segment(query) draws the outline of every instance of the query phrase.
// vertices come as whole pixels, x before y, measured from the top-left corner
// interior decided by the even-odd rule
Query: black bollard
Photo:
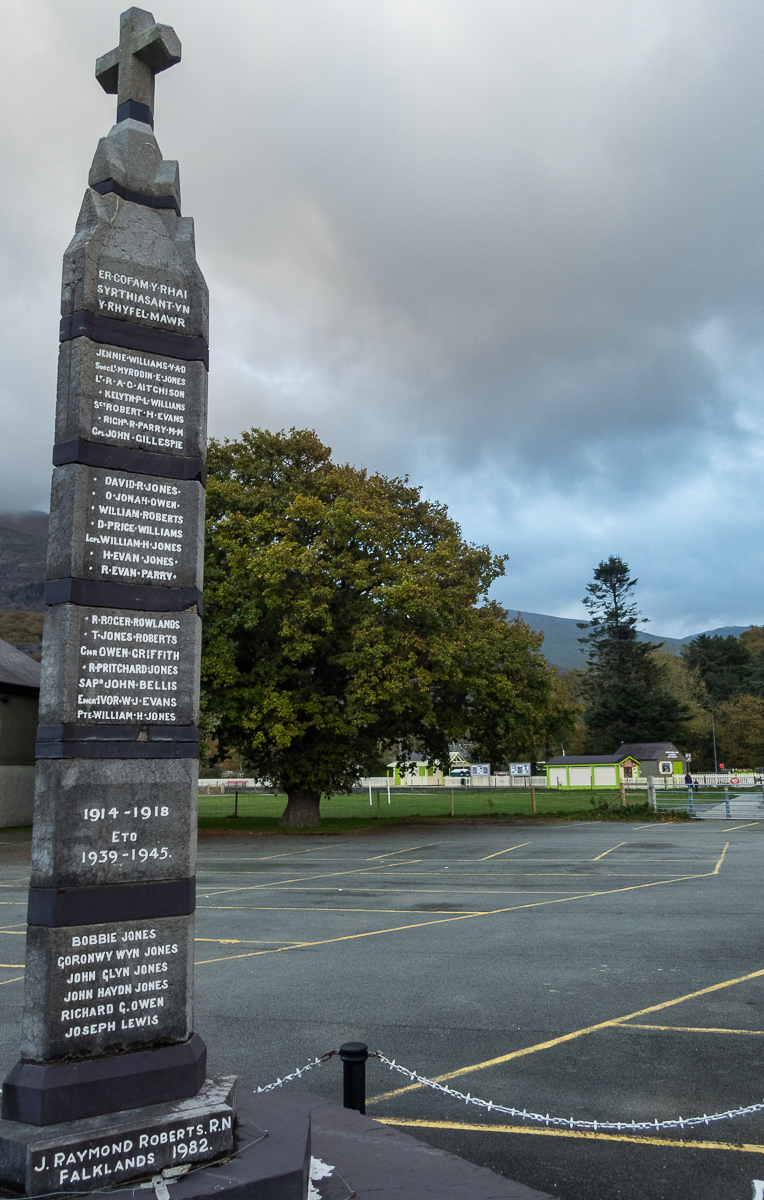
[[[340,1056],[343,1062],[343,1104],[345,1108],[353,1109],[365,1115],[365,1063],[368,1056],[368,1045],[358,1042],[347,1042],[340,1047]]]

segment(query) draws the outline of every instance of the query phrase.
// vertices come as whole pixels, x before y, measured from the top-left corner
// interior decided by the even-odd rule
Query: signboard
[[[510,775],[515,776],[530,777],[531,773],[531,764],[527,762],[510,763]]]
[[[671,775],[673,772],[673,764],[668,761],[661,761],[658,765],[658,770],[661,775]]]
[[[470,764],[470,776],[490,776],[490,764]]]

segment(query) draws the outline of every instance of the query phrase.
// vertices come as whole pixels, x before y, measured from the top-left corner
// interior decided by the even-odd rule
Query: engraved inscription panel
[[[27,945],[27,969],[31,977],[39,979],[47,1003],[39,1005],[24,1014],[24,1054],[31,1058],[74,1057],[131,1048],[148,1043],[185,1041],[191,1032],[191,977],[193,938],[193,916],[185,916],[97,925],[56,928],[29,926]]]
[[[80,437],[93,442],[180,456],[205,457],[207,371],[201,362],[186,362],[140,351],[99,344],[82,337],[62,343],[59,353],[59,382],[55,440],[59,443]]]
[[[208,1159],[231,1149],[233,1142],[233,1079],[207,1081],[198,1095],[190,1100],[172,1105],[172,1111],[155,1115],[149,1120],[128,1112],[110,1118],[108,1129],[84,1129],[85,1122],[72,1122],[66,1138],[58,1131],[48,1140],[42,1130],[31,1153],[26,1193],[38,1196],[60,1191],[80,1191],[116,1185],[138,1176],[157,1173],[165,1168]]]
[[[41,724],[80,723],[120,723],[193,726],[198,725],[199,663],[201,644],[201,619],[194,614],[178,613],[167,614],[69,605],[54,606],[46,619],[44,646],[46,666],[40,705]]]
[[[206,317],[206,290],[199,286],[199,279],[190,278],[185,272],[123,260],[102,254],[93,266],[94,276],[87,291],[94,294],[95,304],[92,310],[100,315],[114,319],[126,320],[185,336],[196,334]]]
[[[31,887],[87,886],[189,878],[194,875],[196,857],[197,759],[136,759],[51,759],[38,761],[36,778],[35,835],[32,857]]]
[[[48,568],[49,579],[72,577],[125,584],[179,588],[202,587],[204,492],[200,483],[165,479],[150,475],[116,472],[70,464],[56,469],[53,479]]]

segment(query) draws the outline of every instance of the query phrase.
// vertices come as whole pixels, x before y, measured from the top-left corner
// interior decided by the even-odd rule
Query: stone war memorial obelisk
[[[208,347],[208,291],[195,257],[193,220],[181,216],[178,163],[163,159],[153,131],[155,75],[181,61],[181,46],[174,30],[133,7],[121,16],[119,46],[97,61],[96,76],[104,90],[118,96],[117,123],[98,144],[76,230],[64,258],[45,626],[21,1057],[4,1081],[0,1130],[0,1179],[29,1195],[94,1190],[218,1157],[233,1148],[236,1079],[206,1078],[206,1047],[193,1028],[193,949]]]

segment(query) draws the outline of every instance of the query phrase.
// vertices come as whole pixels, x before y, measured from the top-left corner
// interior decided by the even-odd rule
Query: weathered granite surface
[[[194,613],[150,613],[64,604],[53,607],[46,618],[43,646],[45,664],[40,697],[39,724],[128,722],[143,724],[197,726],[199,718],[199,658],[201,650],[201,619]]]
[[[155,87],[154,76],[179,62],[183,50],[173,27],[155,23],[152,12],[131,6],[120,15],[120,34],[118,46],[96,60],[96,78],[106,92],[118,95],[118,110],[126,103],[134,102],[140,105],[149,119],[153,121]]]
[[[53,928],[29,925],[21,1057],[35,1062],[111,1053],[153,1044],[185,1041],[192,1033],[193,957],[194,915],[107,924]]]
[[[178,162],[174,160],[164,160],[152,129],[145,122],[129,119],[115,125],[107,136],[100,139],[89,174],[89,184],[92,189],[100,183],[112,179],[121,186],[148,196],[163,197],[172,197],[180,208],[180,183]]]
[[[280,1131],[295,1126],[300,1115],[311,1114],[311,1153],[333,1167],[331,1176],[316,1183],[323,1200],[348,1200],[349,1195],[362,1200],[555,1200],[548,1194],[512,1180],[438,1148],[400,1129],[338,1106],[318,1096],[285,1090],[264,1095],[242,1096],[240,1108],[241,1127],[257,1125]],[[192,1177],[178,1184],[173,1200],[192,1200],[205,1195],[203,1181]],[[215,1194],[226,1200],[225,1182],[215,1186]],[[242,1187],[236,1200],[243,1200],[247,1194]],[[422,1129],[423,1140],[428,1132]]]
[[[154,76],[180,59],[180,44],[172,28],[156,24],[151,13],[133,6],[120,16],[120,44],[97,62],[96,77],[105,91],[118,94],[117,123],[98,147],[73,238],[64,257],[61,304],[60,353],[46,597],[52,607],[45,634],[21,1059],[7,1077],[3,1100],[6,1118],[42,1124],[95,1114],[193,1095],[204,1081],[206,1050],[192,1023],[195,835],[195,795],[205,497],[203,487],[206,438],[208,291],[195,257],[193,220],[180,217],[178,163],[164,161],[153,133]],[[52,1180],[25,1161],[37,1191],[63,1186],[88,1191],[95,1174]],[[154,1156],[110,1172],[116,1182],[177,1159],[177,1138],[170,1159]],[[186,1153],[206,1160],[221,1148],[200,1125],[199,1137]],[[147,1148],[170,1143],[159,1134],[146,1129]],[[120,1128],[121,1117],[108,1116],[100,1132]],[[0,1135],[0,1165],[9,1142]]]
[[[53,476],[47,574],[49,580],[75,578],[116,583],[175,588],[202,587],[205,495],[202,485],[194,481],[169,480],[149,475],[109,471],[74,463],[56,468]]]
[[[196,870],[196,795],[198,764],[195,759],[149,759],[129,760],[53,759],[38,762],[31,887],[65,887],[103,885],[139,881],[191,878]]]
[[[0,1119],[0,1179],[22,1188],[27,1196],[42,1196],[51,1192],[90,1191],[101,1186],[110,1188],[132,1179],[154,1175],[167,1168],[177,1168],[223,1154],[232,1148],[236,1077],[208,1079],[198,1095],[189,1100],[153,1105],[121,1114],[114,1114],[42,1127]]]
[[[193,220],[179,217],[173,209],[156,209],[126,202],[113,192],[102,196],[91,189],[85,194],[73,239],[64,256],[61,311],[63,316],[83,309],[102,316],[181,335],[208,337],[208,290],[195,258]]]
[[[59,444],[79,437],[97,443],[170,455],[204,458],[206,449],[207,391],[207,372],[202,362],[188,361],[95,342],[84,336],[62,342],[59,353],[55,440]]]

